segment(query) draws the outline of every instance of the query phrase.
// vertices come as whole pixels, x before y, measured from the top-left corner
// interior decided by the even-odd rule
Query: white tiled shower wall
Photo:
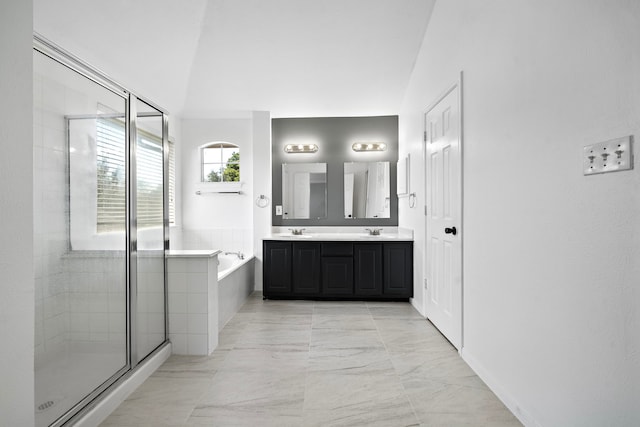
[[[126,320],[125,267],[124,253],[115,251],[89,252],[82,251],[69,254],[63,257],[63,262],[65,273],[68,319],[66,325],[66,343],[71,344],[86,344],[99,342],[110,345],[120,345],[125,342]]]
[[[151,251],[139,251],[137,259],[137,307],[136,311],[137,319],[137,352],[141,355],[147,355],[165,340],[165,320],[164,255],[164,250],[153,250]]]
[[[33,150],[34,170],[34,260],[35,292],[35,354],[37,358],[47,353],[55,353],[62,350],[65,341],[68,321],[67,306],[68,305],[65,273],[59,258],[67,251],[68,221],[68,208],[66,204],[68,197],[66,178],[65,125],[64,119],[60,111],[64,110],[66,92],[64,86],[43,76],[34,75],[34,120],[33,124],[34,142]]]

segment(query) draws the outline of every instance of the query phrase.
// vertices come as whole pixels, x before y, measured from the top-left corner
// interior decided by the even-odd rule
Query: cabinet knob
[[[445,234],[453,234],[455,236],[457,233],[456,227],[455,226],[450,228],[449,227],[445,228]]]

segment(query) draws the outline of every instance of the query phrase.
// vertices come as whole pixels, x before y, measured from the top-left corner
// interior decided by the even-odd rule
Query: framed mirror
[[[365,218],[390,218],[390,170],[389,161],[384,162],[352,162],[344,163],[344,217],[348,219]]]
[[[326,163],[295,163],[295,164],[282,164],[282,191],[283,219],[321,219],[327,217],[327,167]]]

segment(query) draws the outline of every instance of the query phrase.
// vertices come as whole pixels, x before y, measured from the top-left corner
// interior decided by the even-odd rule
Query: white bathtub
[[[241,266],[244,262],[248,261],[251,257],[241,260],[234,254],[224,255],[224,251],[218,255],[218,263],[219,261],[218,270],[218,279],[219,281],[223,279],[227,276],[233,271]]]
[[[245,302],[254,289],[254,260],[253,256],[245,256],[245,259],[241,260],[234,254],[224,255],[224,252],[218,255],[218,270],[218,330],[222,330],[225,325]]]

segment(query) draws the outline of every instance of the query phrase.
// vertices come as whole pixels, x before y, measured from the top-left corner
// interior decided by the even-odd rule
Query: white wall
[[[181,242],[175,242],[184,248],[195,249],[211,249],[213,244],[215,249],[252,251],[253,242],[252,228],[253,224],[253,124],[251,112],[228,118],[196,119],[183,119],[182,124],[182,139],[178,142],[181,160],[181,170],[178,182],[182,192],[182,231]],[[200,146],[215,141],[224,141],[238,145],[240,149],[240,179],[243,184],[241,194],[208,194],[196,195],[197,190],[208,191],[201,182],[200,155]]]
[[[0,390],[0,420],[3,425],[34,425],[34,311],[32,185],[33,180],[32,133],[32,1],[18,0],[0,1],[0,94],[0,144],[3,154],[0,158],[0,233],[2,240],[0,247],[0,356],[0,376],[2,383]]]
[[[175,201],[175,223],[171,227],[170,238],[173,238],[174,230],[181,226],[182,220],[182,189],[180,183],[181,183],[182,161],[182,154],[180,147],[182,140],[182,119],[176,115],[169,114],[169,138],[174,143],[175,153]]]
[[[271,121],[269,112],[234,112],[214,118],[187,118],[180,122],[180,136],[176,146],[177,206],[182,210],[178,215],[177,227],[172,230],[172,247],[188,249],[219,249],[252,253],[256,258],[255,267],[255,289],[262,289],[262,237],[270,233],[271,219]],[[224,141],[236,144],[240,147],[242,195],[212,194],[195,195],[197,190],[206,191],[206,184],[201,184],[200,157],[199,147],[212,141]],[[256,199],[263,194],[270,202],[266,208],[257,207]]]
[[[418,207],[411,209],[400,199],[400,226],[415,228],[416,305],[422,306],[424,199],[422,143],[423,111],[464,71],[463,97],[464,131],[464,358],[528,426],[567,426],[640,425],[640,360],[640,287],[640,174],[638,162],[634,171],[584,177],[581,172],[583,145],[632,134],[638,143],[640,132],[640,3],[626,0],[491,0],[485,1],[453,0],[437,1],[400,115],[400,158],[411,152],[411,184],[418,194]]]
[[[253,169],[254,179],[253,188],[254,192],[253,217],[253,232],[254,240],[253,244],[255,260],[254,264],[255,272],[255,289],[262,290],[263,278],[263,265],[262,238],[270,233],[271,229],[271,212],[273,208],[272,202],[271,169],[271,120],[269,112],[253,112]],[[268,201],[268,205],[262,209],[254,202],[260,195],[264,195]]]

